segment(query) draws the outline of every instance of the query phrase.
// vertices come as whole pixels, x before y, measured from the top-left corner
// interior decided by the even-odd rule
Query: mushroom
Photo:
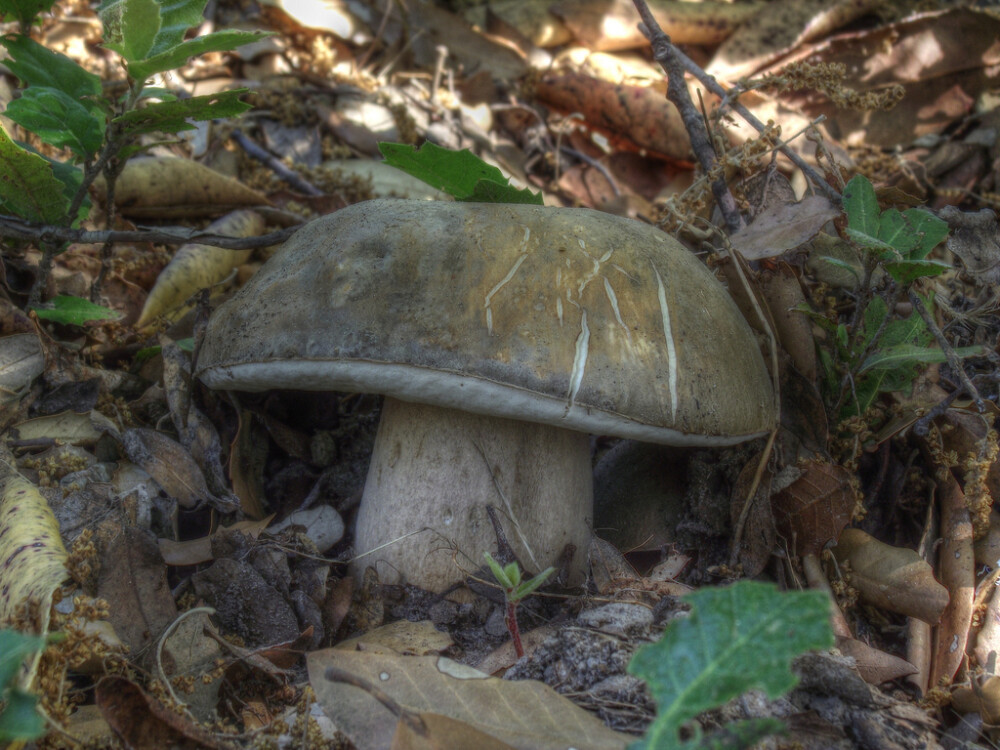
[[[776,419],[771,382],[754,335],[723,286],[681,243],[649,225],[593,211],[521,205],[377,200],[356,204],[310,223],[293,236],[236,295],[211,315],[198,362],[198,377],[211,388],[248,391],[276,389],[339,390],[386,395],[357,523],[355,575],[374,563],[383,581],[402,580],[439,593],[465,578],[498,543],[486,506],[497,508],[507,540],[525,567],[536,571],[563,560],[573,582],[583,579],[592,515],[592,470],[588,432],[681,446],[726,446],[768,433]]]

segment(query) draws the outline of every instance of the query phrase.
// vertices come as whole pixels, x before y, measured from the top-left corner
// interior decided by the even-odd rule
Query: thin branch
[[[239,129],[234,129],[231,134],[231,138],[237,142],[249,155],[262,163],[271,170],[281,179],[293,188],[306,195],[316,197],[325,194],[283,163],[283,162],[268,151],[260,146],[248,137]]]
[[[254,249],[282,243],[297,231],[299,227],[291,227],[267,234],[253,237],[231,237],[200,231],[167,231],[155,229],[143,229],[127,231],[111,230],[93,231],[33,223],[8,215],[0,215],[0,237],[44,243],[66,243],[102,244],[109,242],[148,242],[172,245],[195,243],[228,249],[239,250]]]
[[[674,46],[654,18],[645,0],[634,0],[634,4],[644,22],[639,28],[650,41],[654,57],[668,75],[667,97],[677,108],[687,131],[696,157],[706,174],[711,174],[717,162],[715,151],[701,116],[691,99],[685,81],[684,68],[681,63],[679,50]],[[713,194],[726,223],[729,234],[733,234],[741,228],[742,220],[738,207],[722,172],[711,184]]]

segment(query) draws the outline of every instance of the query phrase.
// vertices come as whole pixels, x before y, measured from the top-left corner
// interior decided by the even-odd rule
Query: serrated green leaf
[[[860,247],[876,251],[883,256],[894,257],[895,250],[892,246],[879,240],[877,236],[868,234],[849,227],[845,231],[845,235],[857,245]]]
[[[175,0],[171,2],[160,2],[162,21],[159,31],[150,53],[150,57],[162,54],[177,46],[183,41],[187,30],[202,23],[204,10],[208,0]]]
[[[856,381],[851,391],[851,399],[843,408],[839,416],[840,420],[863,414],[871,407],[881,390],[883,383],[889,375],[888,371],[875,371],[868,377],[861,378]]]
[[[37,738],[45,733],[45,723],[43,718],[36,709],[38,701],[37,697],[17,689],[12,689],[6,693],[4,697],[6,702],[0,712],[0,742],[7,742],[15,740],[28,740]]]
[[[509,181],[497,167],[488,164],[467,149],[456,151],[440,147],[428,141],[418,150],[412,146],[398,143],[380,142],[379,149],[387,163],[462,201],[474,200],[484,202],[529,203],[542,204],[542,198],[525,189],[518,190],[509,185]]]
[[[88,300],[74,296],[60,295],[53,298],[45,308],[39,307],[32,308],[39,318],[52,321],[60,324],[83,325],[87,322],[120,318],[120,314],[113,310],[92,303]]]
[[[5,21],[16,20],[23,24],[27,24],[33,21],[38,14],[48,12],[54,4],[54,0],[0,0],[0,20]]]
[[[85,102],[87,97],[101,98],[102,91],[100,78],[84,69],[66,56],[52,51],[25,36],[13,34],[0,38],[0,43],[6,48],[12,57],[3,63],[28,86],[43,86],[62,91],[66,94]],[[98,105],[87,105],[94,108]]]
[[[518,189],[506,182],[502,184],[489,180],[480,180],[474,187],[472,195],[458,200],[473,202],[498,203],[543,205],[543,199],[540,193],[534,193],[527,188]]]
[[[270,32],[228,30],[216,32],[183,42],[149,58],[128,65],[129,74],[134,80],[142,81],[158,73],[178,68],[185,64],[189,58],[210,52],[230,51],[244,45],[272,35]]]
[[[90,158],[101,148],[104,136],[104,121],[96,116],[77,99],[59,90],[41,86],[31,86],[23,92],[21,97],[8,104],[6,113],[9,118],[36,135],[48,144],[61,148],[68,148],[84,161]]]
[[[637,748],[670,748],[678,746],[678,732],[682,725],[704,711],[717,707],[751,689],[761,689],[772,699],[786,692],[798,682],[790,667],[792,659],[805,651],[829,647],[833,644],[829,596],[821,591],[780,592],[772,585],[751,581],[742,581],[726,588],[702,589],[687,595],[685,599],[692,607],[691,614],[671,621],[658,643],[640,647],[631,662],[627,671],[647,681],[660,713]]]
[[[940,261],[928,260],[903,260],[883,263],[886,270],[897,282],[903,285],[908,285],[918,278],[936,276],[952,270],[952,265]]]
[[[882,297],[874,296],[868,303],[862,315],[862,327],[861,334],[855,348],[858,355],[865,350],[878,332],[888,314],[887,304]]]
[[[199,121],[235,116],[249,109],[253,106],[238,99],[248,89],[238,89],[214,94],[167,102],[152,103],[140,109],[131,111],[115,119],[115,122],[125,125],[125,131],[131,136],[159,131],[169,133],[173,133],[194,128],[187,120]]]
[[[65,185],[57,179],[49,162],[40,156],[30,152],[12,141],[0,125],[0,198],[11,212],[24,219],[49,224],[62,224],[70,202],[64,191]]]
[[[880,213],[877,198],[873,187],[870,181],[862,175],[855,175],[846,185],[843,194],[843,205],[848,218],[848,228],[861,237],[877,238],[878,234]]]
[[[727,724],[718,730],[687,743],[683,746],[684,750],[746,750],[755,746],[759,742],[769,736],[783,732],[786,727],[782,721],[772,718],[761,718],[744,720]]]
[[[104,0],[97,10],[104,28],[104,45],[116,52],[127,62],[145,59],[149,55],[158,32],[161,27],[161,6],[154,0]]]

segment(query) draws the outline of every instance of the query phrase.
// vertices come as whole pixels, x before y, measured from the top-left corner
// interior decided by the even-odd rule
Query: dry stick
[[[967,374],[957,354],[940,329],[915,290],[911,288],[908,293],[908,298],[923,320],[941,348],[950,366],[959,380],[965,393],[973,399],[979,413],[983,413],[985,409],[984,400]]]
[[[643,21],[640,30],[649,39],[655,60],[661,65],[668,77],[668,88],[667,97],[679,111],[696,157],[706,174],[711,174],[717,162],[715,152],[701,116],[692,101],[685,83],[685,70],[678,57],[679,52],[655,20],[645,0],[632,0]],[[740,213],[723,173],[711,183],[712,192],[723,216],[730,235],[738,231],[742,223]]]
[[[667,36],[655,22],[644,0],[633,0],[647,28],[653,30],[653,34],[659,38],[661,45],[664,40],[672,49],[670,56],[673,62],[685,71],[690,73],[707,89],[724,101],[728,101],[732,109],[760,133],[766,129],[765,124],[755,117],[747,108],[732,97],[732,92],[725,89],[711,76],[681,51],[671,44]],[[836,205],[841,205],[842,197],[821,175],[785,144],[778,149],[809,178],[812,183]],[[654,55],[658,55],[656,42],[653,42]],[[647,31],[643,30],[647,37],[653,39]],[[673,74],[668,70],[668,75],[673,79]],[[658,62],[664,63],[656,56]]]
[[[237,142],[249,155],[262,163],[270,169],[281,179],[293,188],[309,196],[316,197],[323,195],[324,193],[287,166],[282,161],[250,139],[240,129],[234,129],[231,134],[231,138]]]
[[[92,231],[34,223],[10,215],[0,215],[0,237],[48,243],[61,243],[66,242],[90,244],[102,244],[108,242],[149,242],[161,244],[184,244],[194,242],[201,244],[233,250],[254,249],[282,243],[297,231],[299,227],[291,227],[271,233],[254,237],[232,237],[197,231],[179,231],[175,232],[149,229],[125,231],[112,230]]]

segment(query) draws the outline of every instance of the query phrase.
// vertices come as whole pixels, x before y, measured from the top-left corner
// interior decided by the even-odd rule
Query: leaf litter
[[[371,437],[372,404],[345,393],[322,405],[252,395],[238,405],[246,424],[294,426],[306,442],[292,453],[276,429],[247,430],[247,441],[266,444],[259,460],[220,466],[237,433],[229,406],[194,385],[176,350],[154,355],[143,370],[130,370],[139,349],[156,343],[122,321],[138,320],[166,251],[136,243],[115,246],[101,303],[122,315],[120,321],[43,322],[22,307],[37,249],[3,256],[4,305],[0,310],[0,351],[5,437],[23,488],[58,517],[75,582],[60,595],[102,597],[112,605],[104,619],[129,651],[120,658],[172,682],[168,698],[152,683],[105,676],[93,699],[116,734],[145,747],[157,737],[212,747],[234,742],[196,723],[225,706],[233,726],[280,728],[278,718],[332,734],[331,724],[311,720],[310,687],[331,716],[326,647],[355,634],[354,673],[378,685],[385,670],[419,681],[459,679],[440,666],[444,657],[479,664],[508,640],[498,605],[485,597],[461,604],[370,579],[348,587],[342,575],[350,537],[322,550],[308,527],[218,529],[215,512],[229,514],[251,484],[282,518],[307,499],[349,519],[357,506],[367,458],[354,447]],[[228,71],[185,69],[174,84],[187,95],[200,95],[198,78],[208,71],[227,82],[259,76],[258,108],[239,123],[252,137],[284,154],[311,154],[308,166],[288,165],[322,195],[297,193],[207,127],[176,144],[147,144],[179,174],[118,183],[120,220],[196,225],[238,207],[257,205],[267,226],[285,226],[360,199],[403,189],[353,171],[372,167],[378,139],[468,148],[554,202],[615,208],[651,220],[691,184],[690,147],[661,87],[622,77],[555,46],[543,52],[556,64],[533,80],[520,78],[541,52],[493,19],[486,35],[451,8],[417,4],[406,18],[385,8],[346,2],[321,29],[319,11],[292,16],[272,5],[265,15],[283,42],[229,55]],[[991,634],[971,622],[974,538],[991,539],[1000,518],[961,510],[992,496],[997,463],[987,447],[992,418],[953,408],[938,415],[926,437],[911,428],[954,389],[955,375],[945,363],[927,368],[938,390],[880,397],[848,434],[809,415],[810,398],[822,405],[822,362],[815,364],[816,322],[778,337],[807,394],[782,408],[793,419],[779,439],[783,460],[804,473],[789,484],[772,483],[759,494],[776,522],[774,541],[761,547],[762,561],[784,560],[786,579],[796,580],[799,555],[818,555],[839,536],[828,565],[837,600],[870,650],[859,670],[874,685],[907,670],[887,657],[912,659],[923,690],[956,678],[955,709],[1000,716],[990,682]],[[992,264],[989,216],[976,225],[967,209],[995,204],[995,102],[989,98],[990,51],[977,45],[996,21],[986,10],[960,9],[869,21],[804,45],[805,29],[788,28],[788,45],[765,50],[734,21],[726,70],[753,70],[780,55],[825,62],[866,60],[879,77],[862,81],[850,65],[844,83],[862,90],[907,85],[903,106],[884,112],[846,114],[817,91],[773,95],[811,119],[822,113],[825,147],[852,146],[851,163],[879,183],[936,208],[955,204],[948,246],[963,263],[935,282],[936,314],[957,347],[996,343],[997,317],[984,291]],[[535,746],[546,721],[583,730],[586,738],[555,735],[580,746],[623,746],[648,728],[655,707],[643,683],[624,671],[640,643],[655,640],[666,622],[694,625],[680,594],[737,576],[726,564],[738,481],[753,458],[703,454],[685,466],[681,518],[657,548],[600,549],[592,591],[531,598],[523,609],[526,631],[553,620],[547,639],[527,639],[529,654],[512,672],[549,683],[518,709],[491,735],[513,746]],[[849,660],[816,654],[795,667],[801,680],[782,709],[799,717],[790,738],[827,737],[828,746],[859,747],[844,730],[860,717],[907,747],[925,747],[952,722],[947,715],[908,713],[909,703],[858,678]],[[835,236],[839,212],[798,190],[770,209],[746,194],[752,222],[732,243],[748,260],[775,263],[802,294],[770,297],[774,318],[799,304],[813,304],[826,315],[846,319],[867,269],[859,261],[842,286],[818,283],[812,271],[820,239]],[[417,746],[428,737],[470,737],[481,711],[448,716],[448,705],[514,695],[518,683],[468,675],[446,700],[429,681],[403,719],[388,720],[389,736],[358,747]],[[412,619],[428,622],[451,636],[425,656],[377,657],[376,626]],[[104,264],[92,245],[58,257],[52,292],[84,296]],[[942,497],[942,536],[951,571],[918,554],[928,486]],[[584,4],[561,3],[550,16],[593,50],[634,46],[583,29]],[[931,35],[948,45],[949,66],[899,66],[900,57]],[[700,717],[707,731],[735,719],[771,719],[774,710],[746,703]],[[930,655],[908,650],[895,632],[929,622],[941,629]],[[70,392],[61,410],[45,410],[55,388],[99,373],[95,398]],[[629,631],[624,613],[596,617],[603,597],[652,614]],[[239,280],[266,254],[217,251]],[[190,685],[210,676],[219,658],[242,677],[203,691]],[[197,308],[167,331],[170,340],[195,337],[204,313]],[[30,563],[48,591],[59,591],[66,569]],[[159,549],[182,540],[201,540],[197,556],[163,558]],[[838,707],[808,723],[801,712],[816,697],[835,697]],[[655,564],[680,556],[688,559],[665,581],[648,574]],[[276,669],[291,642],[308,651],[309,677],[300,660]],[[89,712],[68,705],[53,711],[71,731]],[[69,21],[52,18],[40,29],[44,39],[66,35]],[[44,220],[52,207],[27,195],[24,210]],[[175,296],[189,298],[207,282],[182,278]],[[848,517],[871,537],[846,553],[858,528],[839,532]],[[964,675],[961,642],[985,674]],[[198,603],[214,605],[215,616],[177,617]],[[223,648],[214,627],[242,640],[241,650]],[[86,65],[100,72],[108,57],[92,48]],[[604,719],[612,730],[568,703],[557,690]],[[182,718],[161,711],[161,701],[189,707]],[[859,520],[852,504],[859,489],[868,515]],[[222,27],[238,16],[223,7],[215,20]],[[836,326],[820,332],[821,347],[839,335]],[[519,745],[510,727],[522,724],[528,740]],[[52,451],[62,442],[77,444],[80,452]],[[407,26],[428,31],[406,43]],[[664,679],[645,674],[656,694]],[[964,413],[980,426],[955,424]],[[609,669],[587,671],[597,658]],[[959,86],[940,89],[949,74]],[[728,134],[742,144],[746,130]],[[50,519],[46,538],[58,540]]]

